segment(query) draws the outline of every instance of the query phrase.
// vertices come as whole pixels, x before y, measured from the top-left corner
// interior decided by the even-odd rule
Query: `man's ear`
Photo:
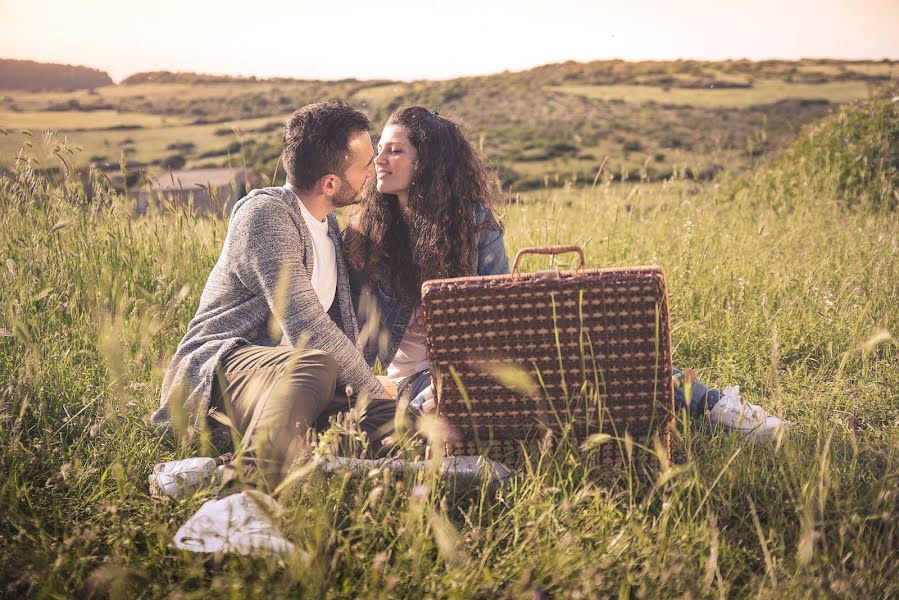
[[[321,193],[329,197],[333,197],[339,190],[342,185],[342,180],[334,174],[328,174],[319,179],[319,188]]]

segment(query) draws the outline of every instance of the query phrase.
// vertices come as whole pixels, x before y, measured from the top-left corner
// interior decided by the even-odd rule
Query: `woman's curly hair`
[[[478,235],[481,229],[500,229],[498,222],[490,217],[479,227],[474,221],[475,208],[479,203],[491,207],[498,195],[496,179],[454,122],[424,108],[415,106],[395,111],[386,124],[402,126],[416,151],[417,158],[408,193],[408,206],[403,211],[396,195],[380,193],[372,186],[358,209],[350,217],[344,236],[345,257],[352,268],[367,274],[372,284],[384,277],[395,292],[414,305],[419,304],[421,283],[430,279],[473,275],[472,268],[476,264]]]

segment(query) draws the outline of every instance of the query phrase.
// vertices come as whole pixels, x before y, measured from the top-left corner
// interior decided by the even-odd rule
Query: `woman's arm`
[[[501,227],[496,221],[492,213],[485,207],[479,209],[476,215],[479,219],[479,225],[492,221],[496,228],[482,228],[479,233],[478,248],[478,257],[476,274],[480,276],[489,275],[506,274],[510,272],[509,260],[505,249],[503,238],[504,233]]]

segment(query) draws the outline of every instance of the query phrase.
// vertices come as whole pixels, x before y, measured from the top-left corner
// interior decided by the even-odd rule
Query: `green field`
[[[886,598],[899,596],[899,343],[899,174],[895,160],[899,130],[899,104],[881,100],[857,104],[816,124],[767,165],[731,182],[704,183],[678,176],[660,183],[575,185],[514,195],[500,209],[509,253],[526,246],[574,242],[585,247],[591,268],[658,263],[668,275],[675,365],[693,366],[713,385],[739,384],[745,397],[794,423],[783,443],[757,447],[682,419],[677,423],[672,464],[637,447],[634,460],[608,472],[560,438],[517,465],[517,477],[496,496],[484,490],[450,490],[431,471],[401,476],[376,470],[359,479],[305,471],[281,497],[283,530],[298,546],[287,559],[192,555],[173,548],[173,534],[208,496],[200,494],[177,504],[149,498],[146,478],[154,463],[202,451],[197,443],[179,447],[151,431],[144,423],[157,402],[163,369],[192,316],[226,233],[226,222],[175,207],[160,207],[140,218],[131,214],[132,201],[97,178],[86,192],[76,175],[38,174],[26,159],[0,179],[0,522],[0,597],[208,598],[353,597],[378,598],[605,598]],[[525,269],[546,268],[546,259],[534,260]]]
[[[547,88],[552,91],[611,101],[617,100],[637,104],[649,102],[712,108],[744,108],[792,99],[805,100],[821,99],[840,104],[868,96],[872,87],[862,81],[842,81],[817,84],[802,84],[777,81],[761,81],[753,83],[751,88],[720,88],[708,87],[699,89],[679,88],[663,88],[637,85],[569,86],[551,86]]]
[[[177,117],[168,117],[160,115],[133,113],[121,113],[111,110],[86,112],[64,111],[46,111],[20,112],[0,111],[0,128],[8,132],[14,132],[18,130],[32,130],[36,131],[51,130],[87,130],[110,129],[126,127],[143,128],[163,128],[183,124],[185,119]]]
[[[73,131],[62,128],[50,128],[54,134],[51,139],[65,138],[69,146],[76,150],[71,156],[73,165],[82,168],[94,163],[100,166],[111,166],[117,169],[123,153],[127,163],[144,164],[184,152],[174,146],[188,144],[198,149],[193,152],[196,157],[187,167],[207,165],[223,166],[229,158],[235,165],[241,161],[237,150],[227,150],[235,143],[244,139],[244,130],[254,137],[252,130],[263,127],[273,122],[280,128],[282,124],[269,118],[248,119],[201,125],[180,124],[183,119],[152,115],[139,115],[114,112],[108,115],[85,113],[91,117],[83,122],[76,119],[81,114],[51,113],[56,123],[68,118],[87,131]],[[0,152],[10,165],[20,148],[27,147],[32,155],[43,163],[52,160],[55,144],[46,134],[46,128],[29,131],[16,128],[0,138]],[[110,129],[129,120],[136,123],[142,120],[148,124],[137,129]],[[21,113],[16,115],[21,121],[38,119],[43,113]],[[267,136],[273,144],[278,140],[280,131]],[[214,156],[203,158],[204,153]]]

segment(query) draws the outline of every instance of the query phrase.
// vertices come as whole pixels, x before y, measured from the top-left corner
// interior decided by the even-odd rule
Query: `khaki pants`
[[[238,469],[226,472],[226,480],[240,478],[273,489],[285,476],[295,460],[308,445],[313,431],[326,429],[332,416],[348,413],[356,402],[335,391],[337,368],[335,361],[327,353],[315,350],[296,351],[288,347],[242,346],[228,353],[220,365],[212,397],[213,406],[228,416],[239,439],[237,447]],[[362,446],[362,432],[368,443],[368,455],[377,455],[382,447],[383,438],[391,432],[396,404],[391,400],[374,399],[368,401],[355,422],[352,418],[344,420],[337,436],[340,453],[356,453]]]

